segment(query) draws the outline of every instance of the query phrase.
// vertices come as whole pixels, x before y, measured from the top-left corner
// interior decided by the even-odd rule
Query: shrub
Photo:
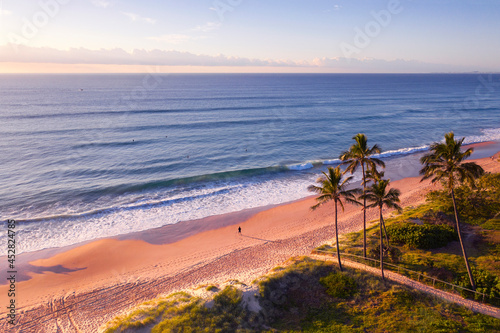
[[[384,260],[385,262],[396,263],[394,264],[399,263],[402,253],[398,248],[394,247],[386,248],[388,247],[384,245],[383,252],[384,250]],[[377,260],[381,259],[380,258],[380,247],[378,244],[368,249],[368,257]]]
[[[320,278],[320,282],[326,289],[327,294],[334,297],[341,298],[349,298],[357,292],[357,285],[355,279],[341,272],[332,272],[328,276]]]
[[[406,245],[413,248],[424,249],[430,249],[442,247],[446,245],[451,241],[459,239],[454,229],[447,225],[432,225],[428,224],[420,225],[409,223],[400,223],[388,226],[387,230],[390,240],[396,243]]]
[[[497,276],[485,270],[481,269],[477,269],[473,267],[472,271],[476,284],[476,291],[486,294],[489,297],[493,297],[500,298],[500,277]],[[470,281],[468,275],[462,274],[457,281],[459,285],[467,288],[471,288]],[[477,295],[476,296],[477,299],[481,299],[481,296]]]

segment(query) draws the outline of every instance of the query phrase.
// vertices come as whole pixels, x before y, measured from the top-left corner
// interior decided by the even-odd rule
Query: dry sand
[[[334,237],[332,225],[333,204],[327,204],[314,211],[309,209],[314,203],[314,196],[261,211],[247,211],[208,218],[200,220],[110,239],[97,240],[53,255],[25,255],[32,260],[23,265],[24,281],[17,282],[16,289],[17,317],[18,323],[13,330],[6,321],[7,285],[0,286],[0,330],[18,332],[96,332],[99,326],[142,301],[177,290],[208,283],[215,283],[235,279],[248,283],[293,256],[309,254],[313,248]],[[414,206],[422,203],[427,192],[437,187],[428,181],[420,182],[420,176],[394,181],[391,185],[401,190],[402,206]],[[345,212],[339,214],[339,234],[362,229],[362,213],[359,207],[347,205]],[[495,159],[488,157],[476,161],[487,171],[500,172],[500,163]],[[377,219],[376,210],[369,210],[367,220]],[[240,236],[237,231],[238,224],[243,229]]]

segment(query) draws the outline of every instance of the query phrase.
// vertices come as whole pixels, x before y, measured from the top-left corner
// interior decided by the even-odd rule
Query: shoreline
[[[36,314],[61,318],[53,311],[62,305],[56,300],[62,300],[63,308],[68,309],[67,304],[73,304],[70,312],[81,311],[87,314],[94,313],[93,320],[82,317],[76,321],[83,330],[92,327],[94,331],[101,323],[143,300],[190,286],[195,286],[207,281],[223,281],[236,278],[248,282],[294,255],[307,254],[310,249],[332,238],[330,204],[311,212],[309,208],[314,203],[314,195],[293,202],[219,215],[129,234],[77,244],[68,248],[48,249],[25,254],[23,271],[26,279],[18,282],[17,287],[21,292],[18,298],[20,323],[27,322]],[[428,181],[420,182],[420,177],[409,177],[393,181],[392,185],[402,190],[402,206],[417,205],[423,201],[427,192],[435,186]],[[100,318],[96,309],[88,308],[83,301],[77,302],[86,295],[100,295],[114,289],[126,294],[127,299],[109,297],[109,303],[102,309],[104,316]],[[358,230],[362,225],[359,220],[362,214],[359,208],[347,205],[345,213],[339,213],[339,234]],[[479,160],[486,170],[500,170],[498,162],[486,157]],[[1,304],[6,304],[6,285],[0,285]],[[480,144],[476,146],[491,149],[500,144],[495,142],[490,144]],[[130,290],[140,290],[144,287],[141,296],[131,297]],[[376,219],[377,212],[368,211],[367,220]],[[242,225],[242,235],[237,235],[236,224]]]
[[[24,265],[29,261],[48,258],[62,252],[90,243],[104,239],[131,240],[143,240],[151,244],[169,244],[193,235],[200,232],[224,227],[230,225],[234,225],[245,221],[252,216],[262,211],[308,199],[316,195],[312,194],[309,196],[277,204],[272,204],[235,211],[218,215],[212,215],[192,220],[186,220],[173,224],[169,224],[144,230],[131,232],[108,237],[97,238],[60,247],[53,247],[22,253],[17,257]],[[421,167],[419,163],[419,159],[425,152],[411,153],[413,154],[384,158],[386,165],[386,177],[394,181],[406,178],[418,176],[418,172]],[[477,159],[491,156],[500,151],[500,141],[486,141],[464,145],[464,148],[475,148],[471,159]],[[6,256],[0,256],[0,260],[6,259]],[[355,183],[351,183],[349,187],[355,187]]]

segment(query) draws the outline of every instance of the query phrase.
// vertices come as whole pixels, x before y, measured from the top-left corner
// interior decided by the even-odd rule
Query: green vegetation
[[[256,295],[262,309],[258,312],[251,312],[246,305],[241,290],[234,286],[228,286],[213,296],[212,300],[206,300],[183,293],[174,294],[164,299],[145,303],[129,315],[117,318],[108,324],[106,332],[135,332],[139,329],[154,332],[319,332],[468,332],[500,332],[500,320],[487,316],[473,313],[461,307],[447,303],[395,283],[383,282],[381,278],[362,271],[345,268],[341,273],[335,265],[304,257],[291,260],[287,266],[259,279]]]
[[[454,229],[447,225],[437,225],[427,224],[419,225],[409,222],[411,223],[405,223],[393,224],[387,228],[388,235],[394,244],[406,245],[412,248],[425,249],[431,249],[443,247],[451,241],[457,241],[458,239],[457,235]]]
[[[387,230],[391,244],[391,248],[384,251],[384,260],[423,274],[429,277],[438,279],[470,289],[471,285],[461,254],[460,244],[457,240],[458,235],[453,229],[454,223],[452,203],[447,191],[433,191],[427,197],[426,203],[418,207],[405,209],[400,215],[386,220]],[[462,186],[456,189],[457,197],[464,198],[478,196],[489,199],[474,204],[477,210],[485,213],[479,218],[466,218],[463,227],[464,244],[469,252],[472,273],[476,280],[476,290],[489,296],[500,298],[500,232],[499,228],[497,204],[500,200],[500,174],[485,174],[476,181],[477,189]],[[346,253],[362,256],[362,251],[359,246],[359,240],[363,236],[362,232],[344,235],[340,241],[342,245],[341,250]],[[378,244],[380,233],[377,226],[373,226],[367,230],[369,257],[377,260],[380,253]],[[484,300],[500,307],[500,299],[490,299]],[[448,290],[452,288],[436,282],[436,287]],[[417,276],[401,271],[402,273],[417,280]],[[467,216],[465,209],[459,211],[460,216]],[[445,201],[449,203],[448,210],[443,209]],[[317,249],[329,250],[327,245]],[[426,279],[426,283],[432,284],[432,279]],[[467,297],[475,297],[470,294],[462,293]],[[480,300],[483,298],[475,296]]]
[[[464,222],[473,225],[481,225],[488,221],[491,223],[490,228],[498,231],[500,219],[494,217],[500,213],[500,174],[487,173],[476,181],[476,188],[472,189],[466,185],[461,185],[455,189],[455,195],[457,203],[457,208],[459,215]],[[448,193],[444,191],[434,191],[429,193],[428,198],[432,203],[436,209],[450,215],[453,215],[453,205]]]
[[[325,277],[320,278],[320,282],[326,289],[326,293],[331,296],[344,299],[353,296],[357,291],[357,285],[355,279],[347,275],[340,272],[334,272]]]
[[[170,314],[179,308],[181,308],[196,301],[191,295],[184,293],[175,293],[170,295],[166,299],[145,302],[138,308],[127,315],[118,317],[109,322],[105,331],[106,333],[117,332],[121,332],[135,328],[139,328],[148,326],[153,323],[162,314],[166,312]]]
[[[140,328],[147,327],[152,332],[228,332],[255,332],[258,326],[255,320],[256,315],[248,312],[242,305],[242,291],[232,286],[228,286],[215,295],[209,303],[198,297],[193,297],[188,294],[174,294],[156,303],[150,302],[145,303],[129,315],[116,318],[108,324],[105,332],[134,332],[134,328]]]
[[[206,290],[209,291],[214,291],[214,292],[218,291],[218,288],[214,285],[210,285],[206,287]]]

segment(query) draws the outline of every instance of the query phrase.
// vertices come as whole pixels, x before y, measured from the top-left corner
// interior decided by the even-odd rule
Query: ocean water
[[[160,75],[154,74],[121,75],[0,75],[0,220],[14,219],[18,221],[18,252],[26,252],[142,230],[223,213],[291,201],[310,195],[306,189],[328,165],[336,165],[339,154],[350,146],[354,135],[360,132],[367,134],[370,145],[379,144],[383,150],[382,157],[388,160],[423,151],[434,141],[441,140],[444,133],[452,130],[469,143],[500,139],[500,75],[472,74],[387,75],[381,74],[333,74],[329,75],[277,74]]]

